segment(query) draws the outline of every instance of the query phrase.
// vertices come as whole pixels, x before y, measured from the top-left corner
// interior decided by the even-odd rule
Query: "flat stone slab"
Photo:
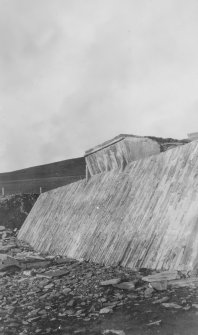
[[[169,300],[169,297],[166,296],[166,297],[161,298],[153,301],[152,304],[158,304],[166,302]]]
[[[102,334],[105,335],[125,335],[125,332],[122,330],[116,330],[113,329],[109,330],[104,330]]]
[[[30,261],[30,260],[35,261],[45,261],[45,258],[38,255],[30,255],[26,258]]]
[[[0,246],[0,253],[6,253],[10,250],[16,247],[16,244],[8,244],[10,245]]]
[[[13,257],[9,255],[4,254],[0,254],[0,263],[3,264],[15,264],[19,265],[18,259],[17,261],[14,257]]]
[[[51,264],[51,261],[45,260],[40,261],[38,260],[21,260],[19,261],[20,267],[24,270],[26,270],[34,268],[44,268]]]
[[[101,314],[105,314],[112,313],[112,308],[104,307],[106,308],[102,308],[99,313]]]
[[[57,277],[61,277],[66,275],[70,273],[71,272],[66,269],[62,269],[60,270],[53,270],[47,271],[43,273],[42,272],[42,276],[49,278]]]
[[[115,285],[119,283],[120,283],[121,279],[119,278],[112,278],[114,279],[105,280],[107,281],[103,281],[99,284],[102,286]]]
[[[171,308],[180,309],[183,307],[175,303],[162,303],[162,307],[163,306],[166,308]]]
[[[119,289],[127,290],[130,291],[135,289],[135,283],[133,282],[122,282],[122,283],[114,285],[113,286]]]
[[[173,288],[186,287],[197,287],[198,285],[198,277],[190,277],[192,278],[188,278],[176,280],[171,280],[168,284],[168,286],[175,287]]]
[[[180,279],[180,275],[179,275],[178,271],[174,270],[175,271],[166,271],[162,272],[147,276],[141,278],[143,279],[141,280],[152,283],[153,282],[164,281],[168,281],[173,280]]]
[[[21,269],[19,262],[14,258],[10,256],[6,255],[5,256],[1,263],[0,264],[0,271],[3,272],[4,272],[8,270],[12,267],[18,267],[16,268]]]

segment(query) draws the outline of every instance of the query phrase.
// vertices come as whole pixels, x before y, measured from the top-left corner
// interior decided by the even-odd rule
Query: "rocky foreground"
[[[103,325],[102,321],[120,311],[125,314],[129,311],[133,319],[142,323],[145,333],[152,334],[159,331],[168,313],[187,313],[191,311],[198,314],[198,295],[197,291],[198,279],[196,272],[191,273],[174,271],[162,273],[156,273],[143,269],[136,271],[119,267],[108,267],[83,261],[77,261],[66,258],[39,254],[32,250],[31,247],[17,240],[17,229],[12,230],[0,225],[0,335],[5,334],[66,334],[116,334],[121,335],[133,333],[127,325],[113,329]]]

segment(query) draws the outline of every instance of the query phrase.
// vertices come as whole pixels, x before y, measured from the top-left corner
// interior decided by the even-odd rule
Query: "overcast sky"
[[[180,138],[185,138],[187,133],[198,131],[198,0],[41,0],[0,0],[0,173],[35,165],[81,156],[88,149],[121,133]]]

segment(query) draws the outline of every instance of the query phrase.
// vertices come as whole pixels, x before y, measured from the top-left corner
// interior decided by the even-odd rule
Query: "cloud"
[[[85,150],[120,133],[129,133],[160,136],[185,137],[187,132],[195,131],[198,118],[196,111],[197,101],[198,67],[197,63],[198,51],[196,34],[198,26],[197,19],[198,5],[195,0],[191,0],[186,3],[177,0],[162,2],[155,0],[138,2],[134,0],[103,0],[99,1],[87,0],[83,1],[75,0],[0,0],[0,47],[2,51],[0,55],[0,115],[1,119],[0,144],[0,171],[9,170],[82,155]]]

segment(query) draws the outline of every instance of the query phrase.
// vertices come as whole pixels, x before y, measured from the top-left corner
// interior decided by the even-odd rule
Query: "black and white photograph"
[[[0,0],[0,335],[198,335],[198,0]]]

